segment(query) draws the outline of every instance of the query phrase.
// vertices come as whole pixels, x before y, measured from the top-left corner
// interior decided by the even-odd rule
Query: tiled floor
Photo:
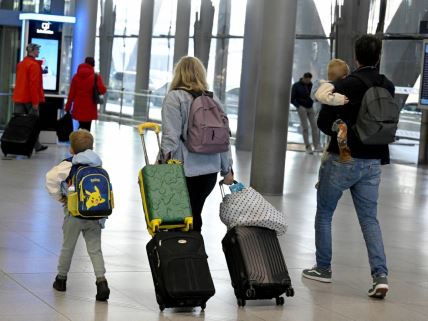
[[[221,240],[226,230],[218,218],[219,190],[215,189],[205,206],[203,232],[217,294],[208,301],[206,311],[202,314],[199,308],[180,310],[168,309],[160,313],[157,306],[145,250],[148,240],[137,182],[137,173],[143,162],[142,149],[135,129],[113,123],[100,123],[95,126],[96,149],[104,159],[104,166],[110,173],[115,190],[116,208],[103,233],[103,246],[111,295],[108,303],[95,302],[95,287],[91,264],[81,238],[76,249],[66,293],[57,293],[52,287],[62,240],[62,214],[60,205],[50,198],[44,188],[44,175],[49,168],[64,158],[67,146],[51,145],[48,150],[29,159],[0,159],[0,320],[50,321],[57,320],[211,320],[234,320],[347,321],[351,320],[428,321],[428,170],[400,165],[392,165],[383,167],[379,212],[390,271],[390,291],[385,301],[370,300],[366,295],[370,282],[366,250],[349,194],[345,194],[338,207],[334,220],[334,237],[333,284],[324,284],[300,279],[301,269],[314,264],[314,235],[313,228],[316,203],[314,185],[316,181],[319,157],[296,152],[287,152],[284,191],[284,196],[268,198],[272,203],[287,214],[289,221],[289,232],[280,240],[296,293],[295,297],[286,299],[284,307],[276,307],[273,301],[248,302],[245,308],[237,307],[221,247]],[[249,153],[240,152],[235,154],[237,178],[245,183],[249,180]]]

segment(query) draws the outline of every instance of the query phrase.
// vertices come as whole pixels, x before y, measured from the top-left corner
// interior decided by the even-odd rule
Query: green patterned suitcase
[[[153,235],[158,231],[162,229],[179,229],[186,231],[192,228],[193,221],[186,181],[182,164],[175,162],[170,162],[167,164],[160,164],[150,165],[148,161],[144,140],[144,131],[147,129],[152,129],[156,132],[157,136],[160,131],[159,125],[152,123],[143,123],[138,128],[142,139],[146,161],[146,165],[139,171],[139,183],[147,225],[150,234]]]

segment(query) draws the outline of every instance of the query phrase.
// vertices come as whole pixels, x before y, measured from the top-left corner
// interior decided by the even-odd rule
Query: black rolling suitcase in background
[[[278,239],[275,231],[266,228],[239,226],[229,230],[222,242],[223,247],[232,283],[239,306],[245,306],[246,300],[265,299],[269,299],[276,298],[276,305],[284,305],[284,298],[280,296],[285,293],[288,296],[294,296],[294,291],[282,253]]]
[[[32,153],[40,131],[40,123],[38,115],[26,114],[14,114],[7,125],[1,138],[1,148],[4,155],[7,156],[7,154],[23,155],[31,157]]]
[[[147,245],[146,248],[153,278],[157,301],[162,312],[165,308],[176,307],[193,307],[200,306],[205,309],[207,300],[214,295],[215,291],[207,260],[207,255],[205,251],[203,239],[200,233],[196,232],[188,232],[171,231],[157,233]]]
[[[56,127],[56,131],[58,139],[58,141],[63,142],[68,142],[69,140],[69,136],[73,131],[73,123],[72,116],[71,114],[67,112],[58,121],[57,119]]]

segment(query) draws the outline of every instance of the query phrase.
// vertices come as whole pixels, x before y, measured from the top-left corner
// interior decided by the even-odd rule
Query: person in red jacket
[[[96,120],[98,118],[97,105],[93,97],[95,81],[95,74],[94,69],[95,61],[93,57],[86,57],[85,62],[79,65],[78,68],[77,73],[73,76],[65,109],[66,112],[71,112],[73,119],[79,121],[79,127],[90,131],[92,120]],[[105,94],[107,90],[103,82],[100,74],[97,75],[96,85],[100,94]]]
[[[39,56],[40,45],[31,43],[26,46],[27,56],[22,61],[18,63],[16,70],[16,81],[13,94],[14,108],[14,113],[27,114],[39,114],[39,104],[45,101],[42,79],[42,69],[41,67],[42,61],[35,59]],[[40,144],[37,138],[35,146],[35,151],[38,152],[47,149],[48,147]]]

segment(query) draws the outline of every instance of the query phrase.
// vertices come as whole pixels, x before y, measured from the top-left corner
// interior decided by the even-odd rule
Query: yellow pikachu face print
[[[102,198],[99,190],[95,185],[95,192],[90,193],[92,192],[85,191],[85,192],[88,196],[88,198],[86,202],[86,208],[89,209],[105,202],[105,199]]]

